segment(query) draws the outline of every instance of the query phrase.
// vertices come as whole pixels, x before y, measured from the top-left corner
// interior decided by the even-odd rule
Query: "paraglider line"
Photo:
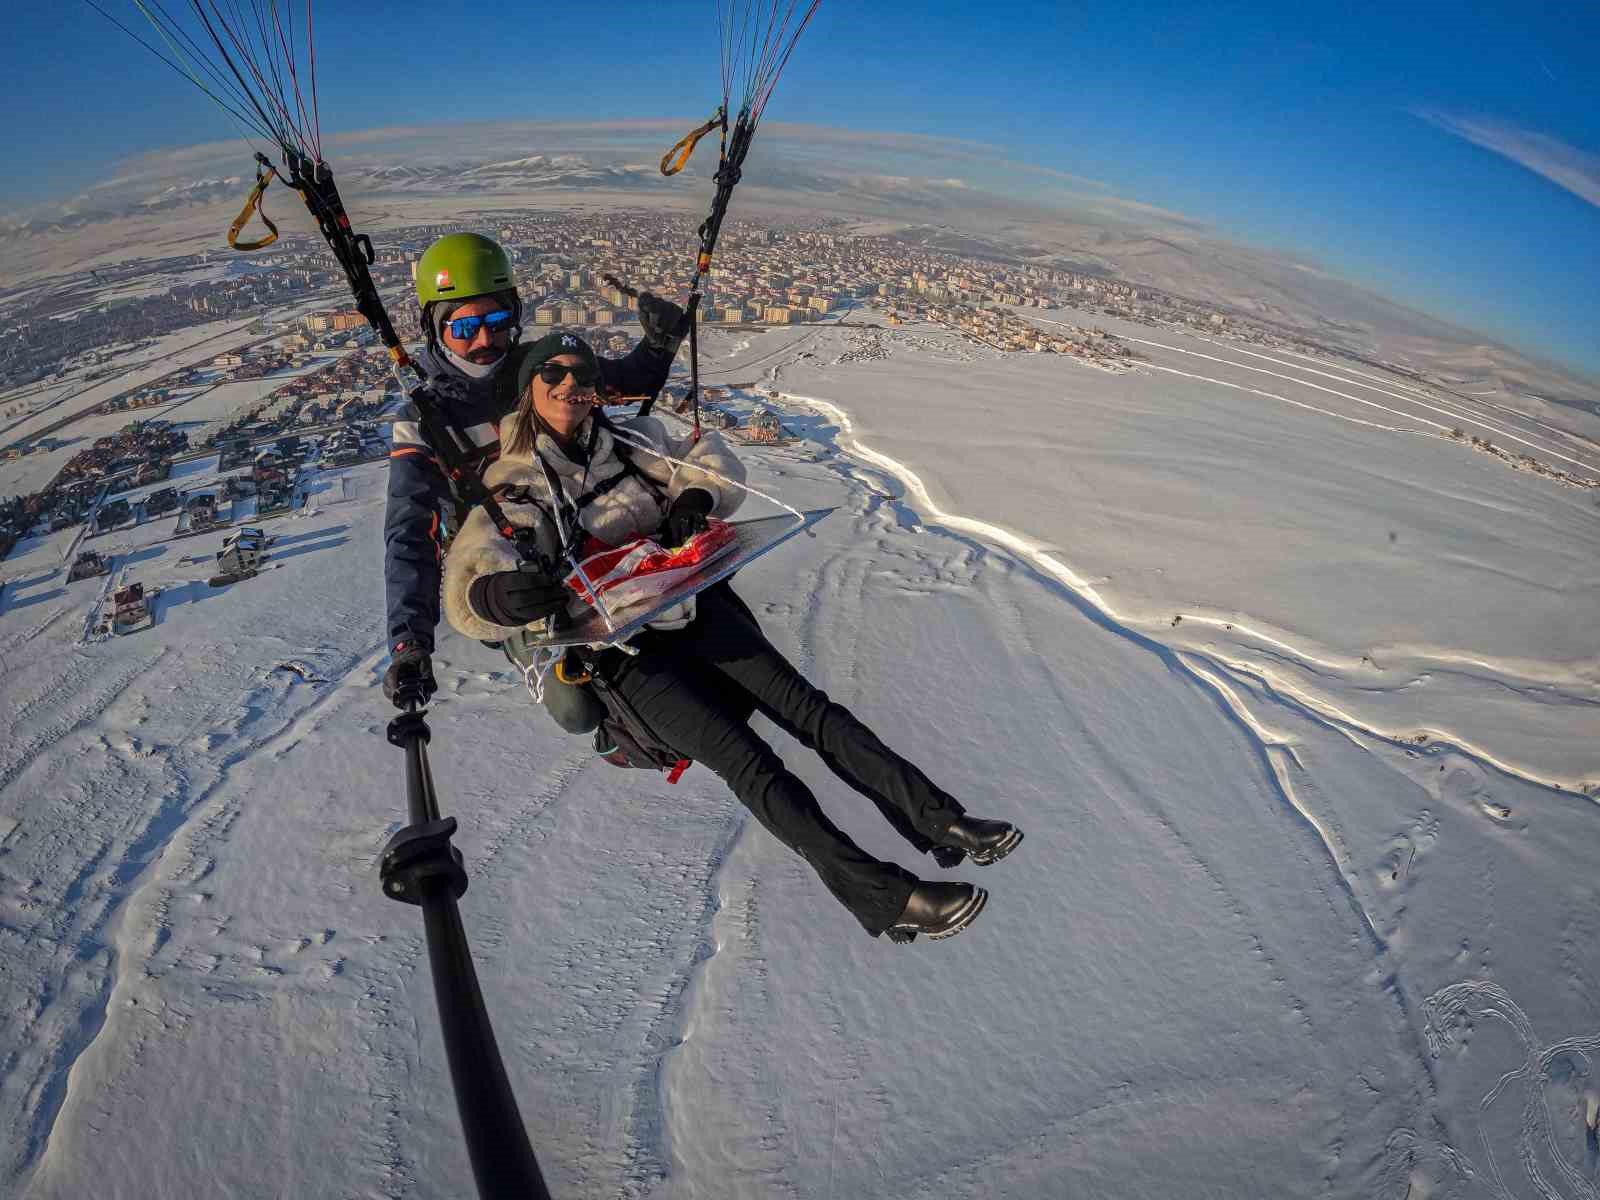
[[[314,125],[314,143],[317,159],[322,159],[320,120],[320,112],[318,102],[315,45],[313,35],[313,24],[311,0],[306,1],[306,17],[307,43],[312,95],[312,113]]]
[[[258,124],[255,118],[250,117],[217,96],[189,70],[175,62],[142,38],[92,0],[84,0],[89,6],[115,25],[160,60],[200,90],[245,129],[249,130],[257,136],[272,140],[269,132]],[[169,42],[159,23],[135,0],[136,4]],[[182,54],[174,46],[174,53]],[[249,145],[249,136],[243,138]]]

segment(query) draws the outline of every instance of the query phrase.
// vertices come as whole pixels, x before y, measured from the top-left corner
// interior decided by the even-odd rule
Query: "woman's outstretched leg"
[[[669,745],[715,771],[767,829],[807,861],[829,889],[874,937],[888,929],[902,914],[918,879],[897,865],[880,861],[863,851],[828,819],[805,784],[787,771],[778,755],[716,693],[716,680],[669,657],[646,651],[638,657],[607,663],[611,682],[649,725]]]
[[[721,584],[700,594],[698,618],[686,629],[672,635],[672,652],[686,663],[697,661],[739,686],[753,698],[764,715],[818,755],[837,777],[873,802],[917,850],[926,852],[964,812],[962,806],[915,765],[888,748],[870,729],[803,677],[765,637],[751,612],[730,589]]]

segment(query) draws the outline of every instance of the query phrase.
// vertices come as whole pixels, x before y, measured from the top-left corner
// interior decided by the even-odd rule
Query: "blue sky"
[[[984,142],[1002,157],[1102,182],[1113,194],[1184,214],[1234,239],[1291,251],[1434,313],[1600,375],[1600,115],[1600,6],[1448,3],[1297,5],[1270,3],[962,3],[824,0],[768,111],[769,119]],[[697,117],[714,107],[719,90],[713,2],[605,5],[347,3],[328,0],[315,6],[323,131],[450,119],[598,120]],[[115,161],[150,150],[231,136],[232,128],[210,103],[78,0],[7,7],[0,19],[0,65],[9,84],[0,211],[71,193],[110,174]],[[1049,199],[1049,176],[1020,174],[1007,190]],[[143,20],[127,0],[100,0],[132,26]]]

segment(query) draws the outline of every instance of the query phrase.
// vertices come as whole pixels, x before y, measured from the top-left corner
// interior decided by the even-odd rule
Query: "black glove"
[[[429,653],[413,642],[397,642],[391,652],[391,660],[383,680],[384,695],[398,708],[407,708],[410,704],[425,705],[437,689]]]
[[[484,575],[475,580],[469,588],[468,601],[474,612],[487,622],[504,626],[522,626],[564,610],[571,593],[562,583],[541,572],[514,570]]]
[[[675,354],[681,342],[688,332],[689,322],[687,315],[681,306],[646,291],[639,294],[638,299],[639,320],[643,331],[643,340],[651,346],[670,354]]]
[[[714,497],[704,489],[688,488],[671,502],[663,527],[664,544],[669,548],[680,546],[696,534],[705,530],[708,524],[707,518],[715,505]]]

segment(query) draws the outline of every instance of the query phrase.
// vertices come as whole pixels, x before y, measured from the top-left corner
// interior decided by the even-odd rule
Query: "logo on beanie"
[[[578,339],[572,335],[563,335],[561,340],[563,346],[576,348],[578,345]]]
[[[453,290],[453,282],[448,270],[441,270],[436,274],[435,285],[437,290],[444,291]]]

